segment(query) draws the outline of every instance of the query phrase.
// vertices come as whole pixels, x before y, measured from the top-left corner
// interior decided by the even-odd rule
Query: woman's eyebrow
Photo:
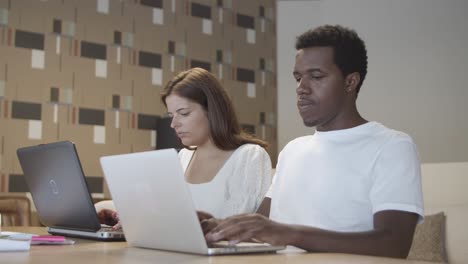
[[[183,107],[176,110],[177,113],[178,111],[178,113],[183,110],[187,110],[189,108],[187,107]]]

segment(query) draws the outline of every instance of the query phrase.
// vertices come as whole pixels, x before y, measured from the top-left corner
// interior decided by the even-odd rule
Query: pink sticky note
[[[39,235],[41,236],[32,236],[31,240],[34,241],[42,241],[59,242],[63,242],[65,241],[65,237],[63,236],[44,235]]]

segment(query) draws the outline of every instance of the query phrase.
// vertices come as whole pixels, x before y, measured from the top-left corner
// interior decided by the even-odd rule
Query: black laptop
[[[102,227],[99,222],[98,217],[89,192],[75,146],[72,142],[66,141],[58,142],[21,148],[17,149],[17,155],[23,171],[26,183],[31,193],[41,223],[46,226],[49,233],[59,235],[78,237],[101,240],[124,240],[124,236],[122,230],[114,231],[109,227]]]

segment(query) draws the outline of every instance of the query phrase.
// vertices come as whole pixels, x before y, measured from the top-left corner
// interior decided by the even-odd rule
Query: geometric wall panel
[[[85,41],[81,41],[81,56],[84,57],[98,59],[106,60],[107,55],[106,52],[106,46],[102,44],[93,43]]]
[[[191,62],[190,67],[195,68],[193,67],[198,67],[208,70],[206,71],[211,71],[211,64],[209,62],[205,62],[198,60],[191,60]]]
[[[9,183],[9,187],[8,189],[12,192],[29,192],[29,190],[25,181],[23,175],[15,174],[10,174],[9,176],[8,185]]]
[[[240,27],[246,28],[255,29],[255,19],[254,17],[240,14],[237,14],[237,25]]]
[[[55,87],[51,87],[50,92],[50,102],[59,102],[59,88]]]
[[[104,126],[105,124],[105,113],[103,110],[93,109],[80,108],[79,111],[79,122],[80,124],[93,125],[97,125]]]
[[[44,50],[44,34],[37,33],[20,30],[16,30],[15,35],[15,45],[16,47],[27,48],[31,49]]]
[[[204,5],[192,2],[191,7],[191,15],[195,17],[203,18],[207,19],[211,19],[211,7],[209,6]]]
[[[161,0],[141,0],[141,4],[143,5],[152,7],[157,8],[163,8],[163,1]]]
[[[4,1],[0,12],[0,134],[0,190],[24,190],[24,183],[15,152],[19,147],[61,140],[70,140],[76,143],[84,171],[93,192],[102,193],[105,188],[98,159],[104,155],[150,150],[156,148],[175,146],[180,143],[170,127],[170,118],[165,117],[167,110],[159,98],[164,85],[179,72],[194,67],[200,67],[208,70],[218,77],[232,99],[239,120],[245,130],[267,141],[271,146],[267,149],[274,165],[277,157],[276,136],[276,25],[276,0],[247,1],[219,0],[124,0],[50,1],[23,0],[19,1]]]
[[[37,103],[22,102],[14,101],[12,103],[12,118],[22,119],[37,120],[41,120],[41,104]]]
[[[141,51],[139,53],[139,65],[142,66],[153,68],[161,68],[162,60],[161,55],[159,54],[149,52]]]
[[[150,115],[144,114],[139,114],[138,117],[138,129],[142,129],[155,130],[157,129],[157,125],[159,117],[159,116]]]
[[[239,68],[237,70],[237,80],[239,81],[246,82],[255,83],[255,71],[247,69]]]

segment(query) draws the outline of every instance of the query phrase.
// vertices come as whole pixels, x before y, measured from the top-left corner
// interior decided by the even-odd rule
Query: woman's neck
[[[216,146],[212,141],[213,140],[209,140],[203,144],[197,146],[196,151],[198,154],[199,155],[207,156],[216,155],[221,152],[223,152],[225,151],[221,149]]]
[[[215,145],[211,142],[198,146],[193,154],[189,163],[186,169],[185,174],[186,181],[193,184],[197,184],[210,182],[219,172],[225,163],[230,157],[234,150],[224,150],[220,149]]]

